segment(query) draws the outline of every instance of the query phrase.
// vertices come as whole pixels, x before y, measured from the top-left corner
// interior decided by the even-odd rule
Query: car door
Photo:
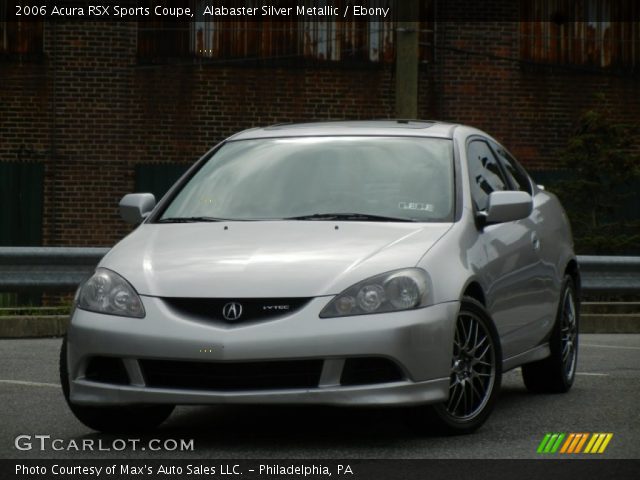
[[[478,226],[477,241],[470,253],[470,258],[485,288],[486,305],[494,320],[501,338],[504,359],[509,358],[525,351],[533,346],[527,332],[529,326],[535,323],[540,314],[536,305],[535,276],[538,260],[532,240],[531,219],[482,226]],[[494,191],[508,190],[513,188],[490,145],[490,141],[484,137],[474,136],[467,143],[467,155],[471,195],[475,211],[484,211],[488,205],[489,194]]]
[[[555,311],[558,298],[558,293],[556,262],[550,252],[554,249],[553,240],[548,233],[547,223],[549,223],[545,213],[544,202],[548,200],[548,196],[541,191],[533,189],[533,183],[528,175],[513,156],[501,145],[490,141],[491,146],[495,153],[513,189],[528,192],[533,198],[533,208],[530,216],[517,222],[521,224],[531,232],[530,237],[534,250],[536,263],[531,272],[530,286],[533,304],[530,308],[533,316],[532,323],[528,325],[520,332],[523,337],[521,343],[530,348],[537,345],[544,340],[555,319]]]

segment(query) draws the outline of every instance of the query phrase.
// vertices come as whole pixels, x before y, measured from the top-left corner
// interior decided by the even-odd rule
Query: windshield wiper
[[[195,216],[193,217],[172,217],[159,219],[154,223],[189,223],[208,222],[212,222],[229,221],[230,219],[219,218],[203,216]]]
[[[283,220],[334,220],[357,221],[373,221],[396,222],[415,222],[416,220],[405,218],[361,213],[314,213],[316,214],[303,215],[286,218]]]

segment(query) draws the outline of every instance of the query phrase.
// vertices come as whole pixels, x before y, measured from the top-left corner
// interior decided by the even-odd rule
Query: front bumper
[[[410,311],[336,318],[319,318],[319,313],[331,297],[316,298],[297,312],[275,319],[258,322],[231,325],[186,318],[174,311],[160,298],[142,297],[147,315],[142,319],[109,316],[76,309],[68,331],[68,364],[71,402],[83,405],[113,405],[166,403],[175,404],[247,404],[406,405],[437,402],[447,400],[455,320],[459,309],[459,302],[450,302]],[[198,389],[150,386],[140,365],[148,360],[166,360],[178,362],[195,362],[227,365],[236,362],[256,362],[320,360],[322,365],[318,383],[311,388],[268,388],[234,390]],[[394,363],[402,373],[402,379],[390,382],[349,385],[340,384],[345,360],[362,357],[384,358]],[[89,360],[98,356],[121,359],[129,380],[126,385],[88,379],[85,375]]]

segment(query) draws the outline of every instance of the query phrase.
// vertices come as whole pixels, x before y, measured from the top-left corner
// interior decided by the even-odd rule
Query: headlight
[[[102,268],[98,268],[92,277],[87,280],[78,291],[77,298],[77,306],[82,309],[100,313],[129,317],[143,318],[145,314],[144,308],[140,298],[131,285],[121,276],[110,270]]]
[[[427,305],[429,293],[430,280],[426,272],[419,268],[410,268],[408,269],[398,270],[375,276],[351,286],[333,299],[320,313],[320,317],[324,318],[398,311],[419,308]]]

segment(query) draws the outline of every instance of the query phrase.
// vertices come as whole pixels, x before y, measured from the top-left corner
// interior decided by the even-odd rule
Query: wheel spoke
[[[562,317],[560,321],[561,349],[561,360],[564,367],[564,371],[567,377],[573,375],[575,364],[575,358],[577,338],[577,317],[575,304],[571,290],[567,288],[564,293],[563,304]]]
[[[573,349],[573,343],[568,341],[563,347],[562,356],[563,363],[566,363],[567,360],[570,359]]]
[[[484,359],[491,347],[491,346],[489,343],[484,349],[480,355],[475,356],[476,359],[481,360],[479,359]]]
[[[472,392],[470,392],[471,388],[471,382],[466,381],[468,382],[464,382],[464,415],[468,415],[471,410],[473,403]]]
[[[569,321],[570,324],[574,324],[576,316],[575,315],[575,306],[573,301],[573,297],[569,291],[566,297],[566,302],[568,309],[568,313],[567,317]]]
[[[455,388],[451,396],[450,403],[451,404],[456,397],[455,394],[457,390],[458,392],[457,400],[455,403],[453,407],[454,408],[449,408],[449,410],[453,415],[456,412],[461,400],[463,396],[463,390],[464,386],[460,383],[456,383],[457,387],[460,387],[456,390]]]
[[[462,312],[458,317],[454,337],[454,341],[450,383],[449,388],[450,395],[445,408],[452,417],[463,419],[467,419],[476,415],[483,409],[490,396],[495,377],[495,364],[494,345],[484,320],[472,313]]]
[[[472,330],[471,332],[470,330],[468,349],[469,347],[469,353],[471,352],[475,345],[477,340],[479,325],[477,321],[473,320],[471,324]]]
[[[460,318],[459,323],[461,331],[463,344],[461,348],[464,349],[466,348],[468,339],[467,334],[464,323],[464,319]]]
[[[454,346],[459,348],[457,349],[460,350],[461,346],[461,342],[459,328],[456,328],[454,336]]]
[[[474,322],[475,324],[475,332],[473,344],[473,348],[472,348],[470,353],[474,354],[476,350],[478,345],[478,340],[479,326],[478,322]]]
[[[484,392],[484,390],[482,393],[477,390],[475,386],[472,378],[470,382],[469,382],[473,392],[476,394],[479,400],[482,400]]]
[[[485,336],[478,342],[476,338],[476,341],[474,347],[471,353],[475,356],[476,351],[482,346],[484,342],[488,340],[488,338],[489,337]]]

